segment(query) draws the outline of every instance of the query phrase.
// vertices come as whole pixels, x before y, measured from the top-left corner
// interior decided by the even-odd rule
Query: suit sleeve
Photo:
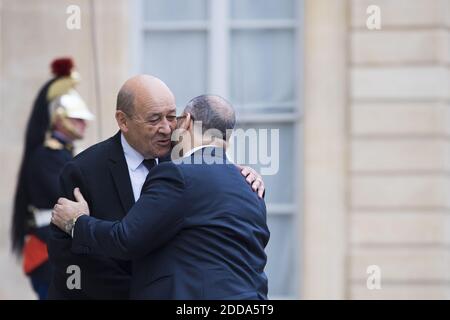
[[[31,169],[29,173],[30,177],[30,182],[34,188],[39,188],[41,193],[45,195],[50,201],[55,201],[60,195],[60,187],[58,182],[60,173],[66,162],[66,157],[60,152],[43,148],[35,154],[31,161]]]
[[[72,254],[70,250],[71,242],[71,237],[53,224],[51,224],[50,240],[48,246],[49,258],[54,267],[58,268],[58,265],[67,265],[66,261],[70,261]],[[84,195],[87,194],[83,177],[80,170],[73,162],[69,162],[64,167],[59,178],[60,194],[61,197],[65,197],[74,201],[73,190],[75,187],[79,187],[81,191]]]
[[[162,246],[176,235],[182,227],[184,222],[184,213],[183,206],[187,205],[184,200],[186,185],[181,171],[174,163],[167,162],[159,165],[152,169],[143,188],[143,193],[137,202],[122,220],[114,222],[104,221],[88,216],[83,216],[78,219],[75,225],[72,252],[86,254],[102,254],[121,259],[132,259],[146,254]]]

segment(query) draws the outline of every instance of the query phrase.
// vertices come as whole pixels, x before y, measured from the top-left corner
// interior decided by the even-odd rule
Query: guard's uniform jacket
[[[51,211],[60,194],[59,189],[59,175],[64,165],[72,159],[72,144],[67,143],[55,136],[48,137],[42,146],[37,147],[31,156],[28,166],[26,175],[28,192],[30,196],[29,215],[27,218],[28,231],[23,251],[23,269],[26,274],[42,282],[49,283],[51,276],[50,264],[48,262],[47,244],[49,236],[50,228]]]

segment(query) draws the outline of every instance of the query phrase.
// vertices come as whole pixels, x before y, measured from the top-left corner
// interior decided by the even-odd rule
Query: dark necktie
[[[155,165],[156,167],[156,160],[154,159],[144,159],[142,163],[148,170],[149,172]]]
[[[155,165],[156,167],[156,160],[154,159],[146,159],[141,163],[150,171]],[[148,174],[141,190],[141,196],[143,192],[148,181],[149,174]]]

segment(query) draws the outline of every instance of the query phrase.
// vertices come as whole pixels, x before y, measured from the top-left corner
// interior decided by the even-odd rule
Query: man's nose
[[[161,122],[160,125],[160,127],[158,131],[163,134],[171,134],[172,130],[171,129],[170,122],[164,117]]]

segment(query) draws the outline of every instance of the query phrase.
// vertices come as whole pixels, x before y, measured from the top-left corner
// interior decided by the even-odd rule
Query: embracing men
[[[234,164],[227,162],[225,151],[229,134],[235,123],[234,110],[228,102],[218,96],[201,96],[192,100],[176,122],[174,96],[159,79],[146,76],[139,76],[128,81],[121,90],[116,118],[123,133],[94,147],[94,152],[79,156],[78,163],[67,166],[62,176],[62,186],[67,196],[75,189],[76,202],[61,198],[54,210],[53,223],[68,233],[54,229],[53,252],[58,252],[52,260],[66,263],[73,258],[81,269],[81,286],[87,286],[90,294],[74,292],[74,298],[89,298],[176,299],[265,299],[267,294],[267,280],[264,273],[266,258],[264,250],[269,237],[264,203],[250,187]],[[170,150],[170,136],[176,126],[181,132],[181,158],[172,162],[163,156]],[[261,179],[251,172],[249,180],[261,195],[264,190]],[[152,112],[146,113],[135,109],[150,103]],[[148,95],[148,86],[160,93],[157,97]],[[60,280],[55,282],[55,293],[64,288]],[[127,285],[130,273],[128,260],[132,260],[131,283]],[[123,291],[118,296],[117,285],[123,281]],[[117,293],[110,296],[105,291],[109,286]],[[202,123],[200,133],[195,128],[194,121]],[[91,166],[97,166],[95,174],[90,175]],[[57,276],[68,278],[62,269]],[[102,167],[95,164],[103,161],[109,164]],[[108,148],[112,150],[107,156],[103,151]],[[210,128],[215,134],[207,136]],[[107,196],[107,201],[97,198]],[[109,185],[111,178],[116,182]],[[95,291],[102,287],[102,293]],[[144,92],[141,96],[135,92]]]

